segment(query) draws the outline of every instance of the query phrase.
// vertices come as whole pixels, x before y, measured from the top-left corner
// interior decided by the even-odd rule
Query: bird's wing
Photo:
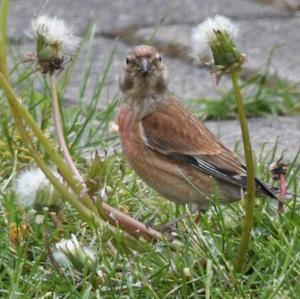
[[[141,129],[144,142],[149,148],[174,160],[189,164],[207,174],[240,187],[246,188],[246,172],[245,167],[238,156],[219,142],[213,134],[208,130],[204,124],[197,119],[175,100],[171,105],[156,111],[145,117],[141,122]],[[263,193],[269,193],[264,184],[257,180],[257,187]]]

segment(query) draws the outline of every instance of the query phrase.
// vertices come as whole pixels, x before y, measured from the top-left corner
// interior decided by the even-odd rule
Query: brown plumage
[[[159,54],[155,48],[147,46],[137,46],[127,58],[123,76],[120,82],[120,87],[123,94],[119,117],[120,136],[123,149],[132,167],[136,172],[146,183],[168,199],[181,203],[194,203],[200,209],[206,208],[215,185],[219,200],[224,203],[239,200],[241,196],[241,191],[246,188],[246,174],[245,165],[239,157],[225,146],[208,130],[206,126],[183,107],[172,93],[167,89],[166,74],[166,69]],[[275,198],[275,193],[263,183],[257,180],[257,193]]]

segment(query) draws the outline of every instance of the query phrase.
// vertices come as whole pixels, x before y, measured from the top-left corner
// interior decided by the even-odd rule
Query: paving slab
[[[128,27],[138,28],[158,24],[163,17],[165,24],[197,23],[207,16],[217,13],[221,13],[236,18],[270,18],[289,15],[290,13],[283,9],[249,0],[169,0],[167,1],[155,0],[150,1],[146,0],[87,0],[83,1],[79,0],[50,0],[46,1],[32,0],[15,0],[10,2],[9,19],[8,17],[9,36],[15,39],[24,39],[24,31],[29,30],[30,26],[30,22],[33,17],[39,14],[45,5],[43,13],[64,18],[68,23],[74,27],[76,32],[79,33],[83,31],[90,20],[96,23],[100,31],[108,32],[117,29]]]
[[[245,67],[255,70],[259,70],[264,67],[270,54],[271,49],[276,48],[272,60],[272,65],[277,73],[284,79],[289,80],[299,81],[300,77],[299,49],[300,41],[299,29],[300,25],[300,17],[294,17],[290,18],[283,18],[249,19],[237,20],[236,22],[240,29],[240,35],[238,42],[242,51],[248,55]],[[165,45],[166,48],[177,48],[179,53],[187,56],[191,51],[191,32],[194,25],[170,25],[161,27],[154,36],[153,40],[154,44]],[[139,29],[135,33],[136,40],[147,40],[154,30],[153,27]]]

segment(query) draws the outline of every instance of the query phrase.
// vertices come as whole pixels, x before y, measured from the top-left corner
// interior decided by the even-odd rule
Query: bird
[[[206,210],[211,202],[212,194],[216,193],[220,203],[225,204],[240,200],[247,188],[247,173],[245,164],[241,158],[218,140],[216,136],[178,100],[176,96],[168,89],[167,68],[160,54],[154,47],[147,45],[139,45],[134,48],[126,58],[120,80],[121,101],[118,118],[120,139],[124,154],[132,168],[143,181],[167,199],[180,204],[190,204],[198,211]],[[256,177],[255,182],[257,195],[278,199],[275,191]]]

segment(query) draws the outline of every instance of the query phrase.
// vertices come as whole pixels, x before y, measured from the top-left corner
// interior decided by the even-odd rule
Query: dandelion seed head
[[[76,237],[73,233],[70,239],[63,239],[57,243],[55,244],[55,248],[59,251],[63,252],[65,255],[69,254],[75,257],[79,254],[84,254],[90,259],[95,262],[95,252],[90,248],[85,246],[81,246]]]
[[[68,28],[63,20],[56,17],[52,18],[46,15],[41,15],[32,21],[32,30],[39,36],[43,37],[45,41],[51,46],[57,49],[60,55],[65,50],[72,50],[78,45],[79,39],[73,35],[69,27]]]
[[[192,276],[191,269],[188,267],[184,267],[183,270],[184,276],[188,278],[191,278]]]
[[[216,32],[225,32],[232,38],[236,38],[238,34],[238,27],[229,19],[221,15],[217,15],[211,18],[208,18],[197,26],[192,30],[192,44],[193,52],[198,56],[207,53],[211,44],[215,41],[217,37]]]
[[[45,186],[50,184],[48,180],[45,176],[43,172],[38,168],[31,168],[24,171],[16,178],[14,186],[15,191],[18,204],[23,207],[32,207],[36,200],[36,196],[38,191],[41,186]]]
[[[62,251],[56,250],[52,252],[53,256],[53,257],[56,262],[57,263],[62,266],[65,267],[70,267],[71,263],[64,253]]]
[[[46,194],[49,201],[44,202],[42,199],[41,203],[43,208],[49,204],[55,204],[57,196],[53,196],[55,191],[54,187],[39,168],[35,167],[32,167],[28,169],[21,172],[16,178],[14,182],[14,189],[16,196],[17,203],[24,208],[33,208],[37,205],[40,200],[41,190],[45,189]],[[51,173],[53,173],[57,179],[61,180],[61,176],[55,171]],[[59,201],[56,202],[59,203]]]
[[[55,244],[55,249],[53,253],[53,256],[57,263],[64,267],[68,266],[72,266],[79,271],[83,270],[85,266],[92,267],[96,259],[95,252],[90,248],[86,246],[82,246],[78,241],[75,235],[72,234],[71,239],[63,239]]]
[[[43,223],[45,219],[44,215],[39,214],[37,215],[36,215],[35,219],[35,223],[38,224],[42,224]]]
[[[76,243],[71,239],[62,239],[62,240],[55,244],[56,249],[60,251],[67,251],[73,253],[71,252],[75,252],[78,247],[78,242]]]

